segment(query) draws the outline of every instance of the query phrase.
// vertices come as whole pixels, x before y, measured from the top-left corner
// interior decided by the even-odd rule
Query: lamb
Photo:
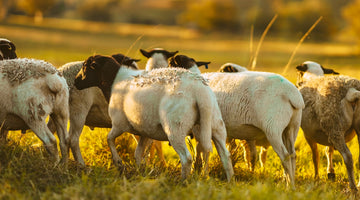
[[[209,80],[209,86],[215,93],[223,118],[229,138],[246,140],[263,141],[266,139],[280,158],[285,172],[287,183],[294,187],[295,185],[295,158],[296,154],[294,145],[300,125],[302,110],[304,107],[304,102],[300,93],[293,84],[278,74],[263,72],[254,72],[246,71],[239,73],[208,73],[202,74],[204,78]],[[180,67],[188,69],[195,72],[199,72],[197,61],[184,55],[178,55],[170,59],[170,67]]]
[[[68,98],[69,96],[67,84],[61,73],[51,64],[41,60],[28,59],[24,58],[22,59],[13,59],[0,61],[0,119],[1,123],[17,130],[22,129],[32,129],[36,135],[40,138],[51,157],[56,163],[60,160],[58,154],[56,138],[47,127],[45,120],[49,115],[54,122],[59,138],[62,158],[61,163],[67,163],[68,157],[68,141],[67,122],[69,117],[68,108]]]
[[[233,170],[229,153],[225,146],[226,132],[223,120],[214,95],[204,79],[200,76],[189,72],[183,69],[169,69],[165,68],[148,71],[137,71],[122,67],[110,57],[96,55],[88,58],[75,80],[75,86],[81,90],[89,87],[96,86],[100,88],[109,104],[109,114],[112,121],[112,128],[108,135],[108,142],[113,158],[114,164],[119,167],[123,166],[121,159],[118,154],[115,147],[115,139],[124,132],[129,132],[141,136],[140,140],[135,152],[135,157],[138,164],[140,160],[145,145],[149,139],[153,139],[163,141],[169,141],[171,145],[179,155],[182,167],[181,174],[182,178],[186,179],[191,170],[192,158],[189,151],[186,146],[185,139],[190,130],[199,122],[200,131],[195,136],[204,153],[206,167],[207,163],[208,153],[212,151],[211,139],[212,139],[219,154],[229,182],[233,174]]]
[[[178,51],[172,52],[170,52],[161,48],[156,48],[150,51],[147,51],[143,49],[140,49],[141,54],[147,58],[148,58],[148,60],[146,64],[146,69],[147,71],[158,68],[164,68],[168,67],[168,59],[178,53]]]
[[[301,126],[303,130],[305,138],[311,147],[313,154],[313,159],[315,167],[315,176],[318,176],[318,162],[317,143],[337,149],[343,157],[345,165],[346,165],[350,188],[355,192],[357,191],[354,176],[352,155],[345,143],[349,141],[357,134],[359,138],[360,124],[360,118],[358,114],[360,110],[360,102],[358,101],[360,97],[360,81],[356,79],[346,76],[319,76],[306,81],[299,88],[299,90],[303,96],[305,103],[305,107],[303,111]]]
[[[14,44],[10,41],[9,40],[4,38],[0,38],[0,60],[8,59],[12,59],[17,58],[16,52],[16,48]]]

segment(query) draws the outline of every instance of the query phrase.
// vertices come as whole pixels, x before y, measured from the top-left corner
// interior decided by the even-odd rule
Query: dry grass
[[[297,159],[296,182],[297,190],[286,189],[283,179],[283,171],[278,156],[269,148],[266,169],[261,169],[258,162],[253,174],[248,170],[242,158],[242,151],[233,154],[235,162],[235,181],[226,184],[225,175],[215,149],[210,160],[210,177],[204,177],[194,172],[187,182],[181,182],[179,157],[165,141],[163,145],[167,166],[161,166],[155,159],[139,169],[135,166],[133,154],[135,147],[134,139],[126,133],[117,139],[117,148],[127,166],[127,172],[121,173],[112,165],[111,156],[106,141],[107,129],[96,129],[92,131],[85,127],[80,139],[80,147],[87,165],[87,169],[80,169],[74,162],[70,162],[67,170],[48,161],[48,156],[38,138],[30,131],[24,135],[19,132],[11,132],[9,143],[0,147],[0,199],[168,199],[311,199],[349,199],[346,170],[340,155],[336,152],[334,158],[336,175],[336,182],[326,181],[326,159],[323,152],[324,148],[320,146],[320,180],[313,179],[313,168],[310,149],[300,131],[296,144]],[[186,54],[200,61],[211,61],[210,71],[214,71],[225,62],[234,62],[241,65],[249,62],[248,39],[239,37],[227,38],[200,35],[195,38],[184,38],[176,35],[168,36],[161,31],[159,27],[138,26],[131,34],[124,35],[120,33],[103,32],[116,25],[92,23],[87,22],[86,26],[95,27],[88,30],[79,27],[76,21],[56,21],[60,28],[51,22],[42,26],[31,25],[27,21],[13,18],[11,22],[0,24],[1,37],[9,38],[18,46],[18,56],[44,59],[58,66],[70,61],[83,60],[94,53],[109,54],[117,52],[129,52],[129,56],[143,59],[139,64],[144,68],[145,60],[138,52],[139,48],[163,47],[169,50],[179,50],[181,54]],[[319,61],[326,67],[331,67],[343,74],[359,77],[360,58],[353,54],[356,47],[342,43],[306,43],[301,46],[293,63],[297,64],[307,60]],[[281,73],[297,43],[297,39],[292,42],[268,37],[263,44],[257,60],[257,70]],[[355,139],[348,144],[355,158],[359,157],[358,147]],[[290,67],[286,78],[295,83],[296,76],[295,65]],[[160,34],[156,36],[146,35],[138,39],[146,31]],[[354,164],[359,165],[358,160],[354,159]],[[356,168],[355,172],[357,179],[359,172]]]

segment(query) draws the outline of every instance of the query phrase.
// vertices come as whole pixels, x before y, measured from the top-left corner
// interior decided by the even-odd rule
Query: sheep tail
[[[302,96],[300,92],[296,89],[297,90],[292,89],[287,91],[292,91],[288,94],[285,95],[289,98],[290,105],[291,104],[294,109],[303,109],[305,106],[305,104]]]
[[[201,91],[196,91],[196,100],[200,115],[200,130],[198,133],[194,133],[196,138],[201,146],[204,152],[212,152],[212,145],[211,141],[212,137],[212,122],[213,116],[212,118],[214,106],[213,103],[214,98],[211,94],[210,88],[209,90],[204,90],[203,88],[199,90]]]

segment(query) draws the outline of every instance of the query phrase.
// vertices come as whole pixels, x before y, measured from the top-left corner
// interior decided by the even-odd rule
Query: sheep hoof
[[[329,180],[334,181],[335,181],[335,173],[328,173],[327,175]]]

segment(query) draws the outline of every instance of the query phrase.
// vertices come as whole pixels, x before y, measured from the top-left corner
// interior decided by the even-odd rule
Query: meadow
[[[283,168],[277,155],[269,148],[265,168],[261,168],[258,162],[253,173],[246,167],[241,148],[234,152],[235,178],[228,184],[215,149],[210,159],[210,176],[204,177],[195,171],[185,183],[180,180],[180,165],[178,156],[166,141],[162,143],[167,164],[166,166],[161,165],[157,157],[146,162],[138,169],[135,164],[134,153],[136,142],[127,132],[117,139],[117,148],[127,167],[126,172],[120,172],[113,166],[106,139],[109,129],[96,128],[94,130],[84,127],[80,140],[80,147],[87,166],[85,170],[80,167],[74,161],[70,161],[67,171],[61,166],[54,166],[38,138],[30,130],[25,134],[15,131],[11,132],[8,143],[0,147],[0,199],[208,199],[338,199],[351,199],[345,166],[339,153],[335,152],[334,159],[336,178],[334,182],[327,180],[324,147],[320,146],[320,178],[315,180],[310,149],[300,131],[295,145],[297,156],[296,181],[296,191],[287,188],[283,179]],[[70,20],[46,19],[42,25],[33,24],[30,19],[13,15],[6,23],[0,23],[0,37],[8,38],[16,44],[18,57],[28,57],[46,60],[58,67],[70,61],[84,60],[94,54],[104,54],[123,53],[134,58],[140,58],[139,66],[144,69],[146,60],[139,52],[139,48],[150,49],[156,47],[161,47],[171,51],[179,50],[181,54],[189,55],[199,61],[211,61],[209,71],[214,71],[227,62],[232,62],[248,67],[251,52],[249,37],[232,35],[212,34],[206,35],[177,27],[98,23]],[[360,58],[355,53],[357,48],[353,43],[336,41],[318,43],[305,41],[300,48],[289,70],[284,76],[294,83],[296,79],[295,66],[306,60],[316,61],[341,73],[360,78]],[[299,38],[288,40],[268,36],[261,48],[255,70],[267,71],[281,73],[297,43]],[[348,144],[353,155],[354,163],[358,167],[359,148],[355,138]],[[194,142],[187,138],[190,150],[194,155]],[[355,167],[355,178],[359,180],[359,169]],[[202,68],[202,72],[208,71]]]

